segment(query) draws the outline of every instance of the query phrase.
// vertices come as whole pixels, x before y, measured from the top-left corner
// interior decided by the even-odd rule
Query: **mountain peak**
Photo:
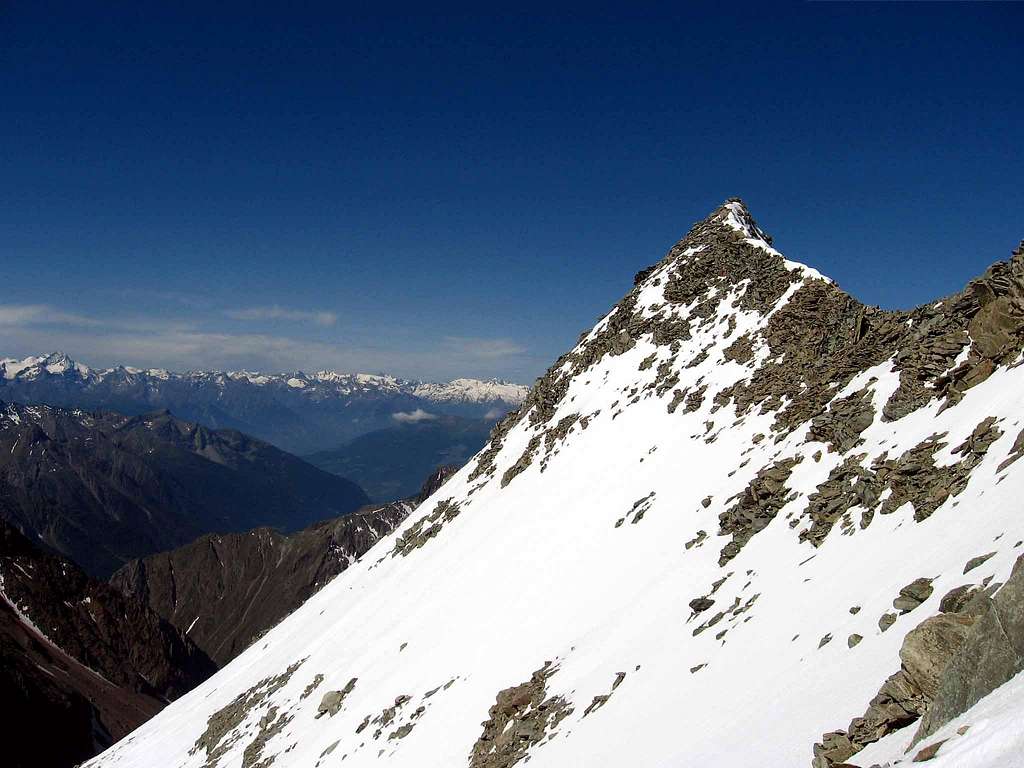
[[[30,356],[21,360],[9,358],[0,360],[0,378],[12,379],[19,376],[37,376],[44,372],[51,375],[58,376],[70,373],[76,373],[82,376],[87,376],[90,372],[89,367],[78,363],[65,353],[60,351],[57,351],[38,356]]]
[[[865,747],[858,766],[905,759],[910,730],[871,742],[906,725],[936,691],[960,691],[974,667],[950,663],[956,678],[937,671],[946,663],[920,646],[955,640],[972,617],[937,616],[966,594],[990,599],[986,587],[1010,583],[1022,538],[1017,501],[1024,490],[1024,441],[1019,414],[1024,405],[1024,269],[1000,264],[959,295],[903,313],[867,308],[806,267],[785,261],[739,200],[729,200],[696,225],[539,379],[518,411],[497,424],[486,447],[427,500],[387,539],[268,633],[212,683],[181,700],[91,766],[145,768],[157,748],[168,764],[199,764],[204,756],[236,765],[248,754],[281,768],[309,767],[332,753],[347,766],[512,766],[720,765],[835,765]],[[950,724],[952,739],[973,739],[983,715]],[[900,666],[904,641],[912,643],[913,672]],[[679,738],[677,722],[701,722]],[[957,659],[980,658],[971,645]]]
[[[733,197],[726,200],[711,216],[712,220],[718,221],[733,230],[742,233],[744,237],[758,239],[768,245],[772,245],[772,238],[759,228],[749,209],[739,197]]]

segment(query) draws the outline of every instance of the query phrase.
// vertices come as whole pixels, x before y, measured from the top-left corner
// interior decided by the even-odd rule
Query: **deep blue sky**
[[[676,239],[726,197],[741,195],[787,257],[818,267],[865,302],[903,308],[954,291],[1024,238],[1024,43],[1024,4],[937,4],[669,5],[638,11],[591,4],[558,14],[545,5],[482,16],[479,6],[391,6],[373,14],[351,3],[0,3],[0,357],[60,348],[92,364],[383,370],[414,377],[497,376],[530,381],[629,288],[632,273],[661,257]]]

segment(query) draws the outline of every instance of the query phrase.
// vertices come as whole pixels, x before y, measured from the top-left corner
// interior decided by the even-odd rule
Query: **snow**
[[[211,716],[242,693],[304,658],[297,673],[246,719],[244,735],[229,745],[220,766],[236,766],[271,704],[292,718],[265,746],[276,768],[316,766],[325,749],[338,741],[329,765],[426,768],[464,765],[498,692],[525,681],[548,660],[557,664],[546,695],[562,695],[574,706],[553,737],[530,750],[530,768],[710,765],[719,768],[810,765],[812,744],[861,714],[884,680],[899,668],[899,649],[907,632],[937,610],[942,594],[963,583],[1005,579],[1022,549],[1012,544],[1024,535],[1018,500],[1024,492],[1024,461],[1011,465],[997,484],[996,468],[1010,450],[1018,430],[1009,427],[1024,408],[1024,367],[1001,368],[945,411],[937,400],[893,423],[875,419],[856,451],[865,467],[884,453],[895,457],[937,433],[946,433],[939,463],[953,460],[948,452],[988,416],[996,416],[1003,430],[962,491],[918,524],[908,506],[846,533],[837,525],[818,550],[799,539],[808,498],[844,458],[807,439],[806,424],[776,441],[771,428],[776,414],[755,409],[739,418],[732,406],[715,409],[714,394],[749,376],[752,370],[723,356],[731,340],[764,327],[770,315],[732,307],[744,285],[734,286],[711,322],[696,327],[674,354],[644,338],[620,356],[606,355],[572,381],[548,422],[535,426],[525,417],[505,437],[492,479],[470,479],[472,461],[399,528],[221,671],[89,764],[94,768],[142,768],[159,764],[197,768],[207,761],[202,750],[189,754]],[[944,747],[934,765],[982,768],[1010,765],[1020,749],[1021,688],[1016,680],[963,717],[972,729]],[[762,468],[786,457],[801,457],[787,484],[795,497],[722,568],[719,516]],[[681,374],[680,386],[708,386],[700,408],[667,414],[668,393],[659,397],[649,389],[659,366],[639,367],[652,353]],[[589,416],[586,429],[577,423],[544,461],[544,441],[532,463],[503,488],[500,479],[544,428],[574,413]],[[450,497],[461,511],[422,546],[403,557],[391,556],[394,541]],[[934,577],[932,597],[883,633],[876,624],[902,586],[924,575]],[[892,361],[884,361],[835,391],[838,399],[868,386],[877,413],[899,383]],[[356,728],[400,697],[413,697],[379,739]],[[321,695],[354,678],[358,681],[337,715],[316,719]],[[693,619],[688,604],[724,576],[711,610]],[[750,609],[695,635],[702,622],[738,601]],[[768,242],[741,213],[727,206],[726,225]],[[606,695],[619,672],[627,676],[602,708],[585,718],[583,712],[596,695]],[[966,577],[961,572],[967,559],[995,549],[997,554]],[[891,761],[905,745],[889,740],[872,747]],[[640,307],[654,307],[661,299],[645,284]],[[317,673],[325,680],[313,696],[301,695]],[[727,313],[735,316],[735,328],[728,340],[722,335]],[[415,725],[405,738],[387,738],[402,724]],[[646,498],[644,519],[626,518]],[[851,650],[845,640],[855,632],[864,639]],[[708,538],[687,549],[702,530]]]
[[[481,402],[502,401],[513,404],[521,403],[528,392],[528,387],[495,379],[484,381],[467,378],[457,378],[445,384],[429,383],[421,383],[413,388],[413,394],[428,400],[439,402]]]

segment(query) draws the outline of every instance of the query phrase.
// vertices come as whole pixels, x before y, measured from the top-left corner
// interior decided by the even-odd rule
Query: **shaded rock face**
[[[939,677],[931,705],[914,739],[919,740],[931,734],[954,717],[966,711],[984,696],[1024,670],[1024,557],[1016,562],[1010,578],[992,597],[980,594],[965,607],[964,613],[973,617],[974,621],[962,644],[958,647]]]
[[[901,668],[884,683],[863,716],[854,719],[846,730],[829,733],[814,748],[813,768],[831,768],[849,759],[866,746],[897,730],[919,721],[912,746],[932,734],[955,717],[965,712],[985,696],[1024,670],[1024,556],[1017,561],[1007,582],[996,590],[973,590],[968,586],[957,588],[943,598],[942,613],[928,618],[906,635],[900,652]],[[924,598],[932,591],[927,579],[921,579],[901,590],[901,598]]]
[[[210,531],[239,531],[266,524],[292,531],[319,520],[353,511],[369,500],[355,484],[322,471],[263,442],[233,431],[214,431],[177,419],[166,412],[131,418],[111,413],[87,413],[43,406],[0,405],[0,516],[29,536],[68,556],[90,573],[103,579],[128,560],[180,545]]]
[[[67,560],[41,551],[10,526],[0,520],[0,695],[5,703],[5,732],[20,735],[4,746],[4,764],[18,766],[69,766],[106,748],[161,709],[167,701],[185,693],[215,671],[215,664],[180,632],[141,603],[89,577]]]
[[[111,577],[111,583],[122,592],[144,601],[151,609],[184,632],[218,664],[225,664],[296,608],[402,522],[415,506],[443,484],[455,468],[441,467],[430,476],[416,498],[371,508],[323,522],[289,535],[265,527],[243,533],[204,536],[183,547],[127,563]]]

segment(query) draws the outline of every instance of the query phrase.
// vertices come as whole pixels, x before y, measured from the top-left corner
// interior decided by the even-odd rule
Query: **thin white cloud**
[[[99,321],[81,315],[65,312],[45,304],[35,304],[33,305],[0,305],[0,326],[11,327],[22,327],[34,325],[61,325],[94,326],[101,325]]]
[[[445,336],[428,343],[401,342],[382,333],[366,343],[347,338],[335,341],[262,333],[239,333],[212,327],[194,314],[187,318],[142,314],[103,317],[67,312],[49,304],[0,304],[0,325],[3,335],[0,357],[38,355],[61,349],[94,368],[119,364],[180,370],[262,370],[268,372],[329,369],[350,372],[386,372],[401,376],[439,381],[459,377],[487,377],[526,378],[546,360],[535,361],[520,344],[505,338]],[[334,322],[334,314],[325,312],[319,323]],[[246,317],[256,317],[259,308],[244,310]],[[277,307],[268,316],[279,316],[287,310]],[[304,318],[315,318],[316,313],[305,313]]]
[[[392,414],[392,418],[398,422],[403,424],[410,423],[418,423],[424,421],[428,421],[436,419],[436,415],[419,408],[409,412],[397,412]]]
[[[525,348],[519,344],[509,339],[501,338],[488,339],[475,337],[448,336],[443,339],[445,349],[453,353],[487,359],[494,359],[511,357],[520,355],[526,352]]]
[[[334,325],[338,319],[336,313],[329,311],[315,311],[292,309],[276,305],[261,307],[251,307],[224,311],[224,315],[235,320],[248,321],[271,320],[283,320],[295,322],[306,322],[325,327]]]

